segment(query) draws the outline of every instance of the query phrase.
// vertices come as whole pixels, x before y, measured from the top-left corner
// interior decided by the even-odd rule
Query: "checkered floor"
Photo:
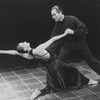
[[[19,67],[15,65],[12,65],[14,66],[10,68],[10,65],[9,68],[1,68],[0,71],[0,100],[30,100],[29,98],[34,91],[35,89],[40,88],[38,89],[44,88],[46,84],[45,69],[39,67],[34,69],[34,66],[30,68],[26,67]],[[100,100],[100,84],[96,85],[98,86],[89,85],[91,86],[85,87],[84,88],[74,91],[70,91],[66,93],[61,93],[49,94],[39,98],[36,100]],[[78,63],[73,63],[78,66],[77,67],[86,77],[91,78],[95,80],[99,80],[100,78],[100,76],[95,73],[95,72],[91,70],[85,62],[80,62]]]

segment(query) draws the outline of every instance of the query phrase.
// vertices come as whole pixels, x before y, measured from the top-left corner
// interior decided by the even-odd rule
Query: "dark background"
[[[51,17],[51,7],[55,5],[60,5],[63,9],[65,13],[65,14],[72,15],[76,16],[77,17],[83,22],[85,23],[89,30],[89,34],[87,36],[87,42],[92,53],[95,57],[100,57],[100,0],[0,0],[0,49],[15,49],[17,44],[17,43],[27,40],[25,41],[30,42],[33,47],[34,47],[43,42],[44,42],[49,39],[53,28],[55,23],[53,19]]]

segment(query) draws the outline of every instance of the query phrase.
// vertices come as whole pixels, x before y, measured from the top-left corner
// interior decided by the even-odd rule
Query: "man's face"
[[[53,9],[51,12],[52,17],[57,23],[60,19],[61,14],[56,11],[56,10],[57,9]]]

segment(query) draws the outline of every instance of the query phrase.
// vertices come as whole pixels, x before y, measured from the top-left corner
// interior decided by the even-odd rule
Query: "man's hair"
[[[16,50],[20,53],[27,53],[29,51],[24,51],[22,46],[20,46],[20,42],[18,45],[17,43]]]
[[[58,13],[62,12],[60,13],[64,14],[63,10],[60,6],[56,5],[52,7],[51,10],[51,12],[54,8]]]

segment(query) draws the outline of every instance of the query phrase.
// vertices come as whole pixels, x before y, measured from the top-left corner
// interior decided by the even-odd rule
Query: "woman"
[[[15,50],[0,50],[0,54],[7,54],[14,55],[18,55],[27,59],[43,59],[45,61],[46,67],[46,71],[47,85],[44,89],[38,90],[35,91],[30,98],[30,99],[34,99],[40,95],[49,93],[53,92],[62,91],[66,91],[70,89],[77,89],[85,85],[90,84],[97,84],[97,81],[94,81],[90,79],[90,80],[80,73],[76,68],[69,64],[65,63],[58,59],[58,57],[54,54],[46,49],[49,46],[54,42],[62,38],[68,34],[73,34],[70,29],[69,31],[65,31],[64,34],[59,35],[52,38],[46,42],[42,44],[41,44],[35,48],[34,49],[30,47],[30,43],[24,42],[18,44],[17,47],[17,51]]]

